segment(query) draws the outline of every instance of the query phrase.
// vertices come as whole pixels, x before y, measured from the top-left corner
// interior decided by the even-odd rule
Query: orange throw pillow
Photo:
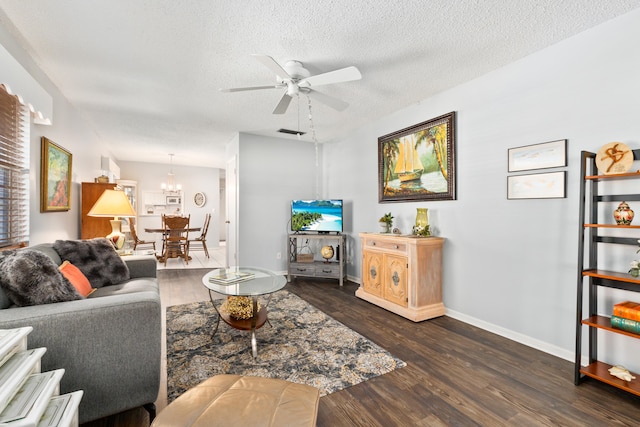
[[[92,288],[90,282],[82,272],[75,266],[68,261],[64,261],[59,267],[60,271],[64,276],[76,289],[83,297],[86,297],[95,291],[95,288]]]

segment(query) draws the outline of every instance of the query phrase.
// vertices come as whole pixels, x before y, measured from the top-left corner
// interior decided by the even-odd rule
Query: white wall
[[[80,237],[80,183],[84,181],[93,182],[94,178],[100,175],[100,164],[101,156],[110,156],[109,149],[93,131],[90,126],[60,92],[42,72],[25,51],[20,48],[4,26],[0,24],[0,43],[53,98],[53,121],[51,126],[31,124],[30,133],[31,144],[30,149],[30,244],[50,242],[56,239],[74,239]],[[40,193],[41,189],[40,160],[41,145],[40,140],[43,135],[72,153],[72,172],[71,207],[70,211],[40,213]],[[0,81],[2,76],[2,64],[0,64]]]
[[[377,231],[377,218],[391,210],[403,232],[410,232],[417,207],[429,207],[430,221],[437,235],[447,238],[444,249],[444,303],[451,315],[569,359],[573,357],[575,326],[577,265],[579,156],[581,150],[595,151],[607,142],[621,141],[634,148],[640,148],[640,78],[640,51],[637,46],[640,35],[640,9],[477,79],[398,112],[325,146],[324,178],[327,183],[327,194],[351,195],[353,207],[353,228],[351,239],[357,242],[357,232]],[[377,199],[377,138],[388,133],[450,112],[457,111],[457,201],[378,204]],[[506,200],[507,152],[509,148],[550,141],[568,138],[567,198],[551,200]],[[639,344],[627,337],[625,341],[604,357],[638,371],[640,360],[629,356]],[[348,273],[360,278],[361,257],[359,243],[351,246]],[[632,248],[627,250],[622,268],[637,256]],[[608,298],[607,305],[601,305],[610,315],[612,298]]]
[[[241,133],[239,139],[239,189],[239,234],[238,265],[262,267],[276,271],[285,271],[287,267],[287,235],[290,229],[290,204],[292,199],[315,198],[316,188],[315,146],[311,143],[292,140],[259,136]],[[277,258],[277,253],[281,253],[281,259]]]
[[[181,184],[184,198],[184,215],[190,215],[190,224],[195,227],[203,225],[206,213],[211,213],[212,217],[207,237],[208,245],[211,247],[218,242],[220,230],[219,223],[220,211],[220,170],[216,168],[209,168],[175,165],[171,168],[170,164],[157,164],[138,162],[120,161],[118,163],[121,169],[121,178],[137,181],[139,206],[138,211],[138,224],[137,231],[141,239],[146,240],[156,239],[157,243],[156,247],[160,248],[161,240],[157,232],[152,234],[144,232],[144,228],[161,228],[161,220],[159,215],[145,215],[143,209],[143,191],[161,191],[160,184],[167,181],[169,171],[173,169],[176,184]],[[200,208],[195,205],[193,198],[196,192],[203,192],[207,198],[204,206]]]

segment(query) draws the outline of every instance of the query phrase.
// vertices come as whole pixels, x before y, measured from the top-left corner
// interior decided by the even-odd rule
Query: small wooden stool
[[[319,400],[319,390],[313,387],[278,379],[232,375],[219,375],[206,380],[183,394],[161,411],[152,424],[152,427],[199,427],[248,426],[256,427],[315,426]]]

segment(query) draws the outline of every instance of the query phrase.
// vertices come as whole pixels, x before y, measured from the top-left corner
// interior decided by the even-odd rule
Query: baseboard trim
[[[502,327],[447,308],[445,315],[468,324],[472,325],[522,344],[574,363],[575,361],[575,353],[565,349],[514,331]],[[361,278],[348,275],[348,280],[361,285]],[[588,364],[586,357],[583,356],[582,365]]]
[[[568,361],[574,362],[574,353],[565,349],[514,331],[502,327],[447,308],[445,315],[455,319],[472,325],[527,346],[544,352]]]

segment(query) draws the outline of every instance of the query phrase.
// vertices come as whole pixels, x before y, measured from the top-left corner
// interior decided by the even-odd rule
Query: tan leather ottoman
[[[152,427],[184,427],[247,426],[256,427],[315,426],[319,400],[319,390],[313,387],[277,379],[234,375],[218,375],[203,382],[183,394],[161,411],[152,424]]]

